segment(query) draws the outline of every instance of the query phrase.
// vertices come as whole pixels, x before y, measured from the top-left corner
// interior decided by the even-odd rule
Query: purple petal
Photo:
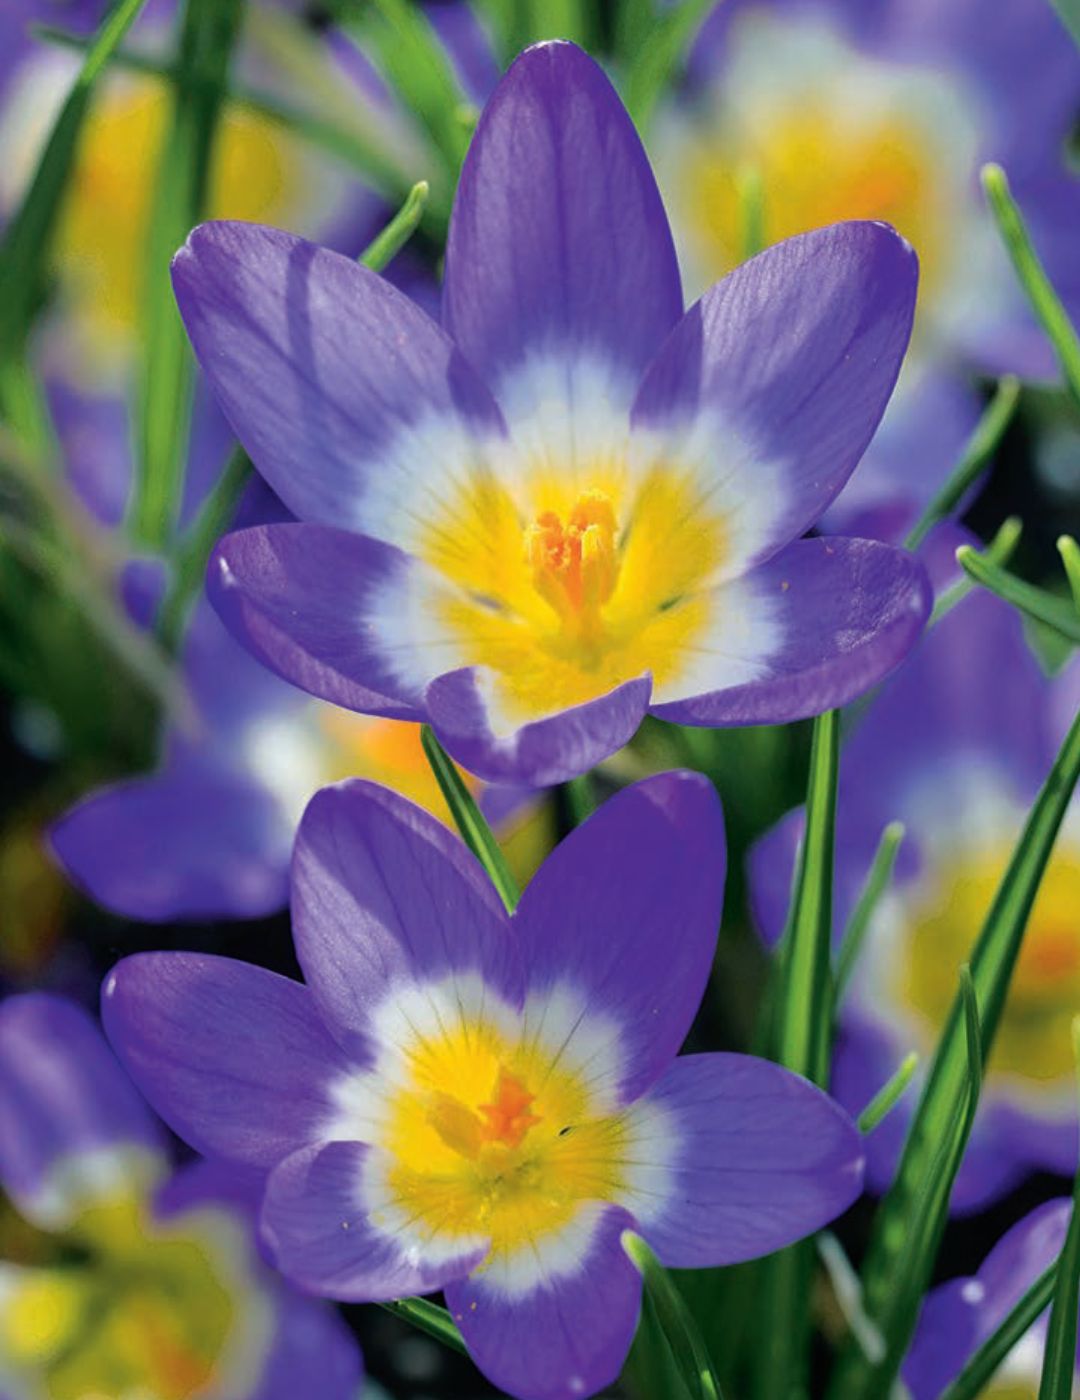
[[[647,675],[627,682],[596,699],[519,726],[501,716],[485,682],[487,674],[480,668],[464,668],[441,676],[430,684],[424,696],[429,718],[442,744],[460,764],[486,781],[544,788],[580,775],[630,742],[647,710],[651,684]]]
[[[396,548],[348,531],[295,523],[252,527],[231,533],[220,542],[211,561],[207,584],[212,602],[231,632],[266,666],[312,695],[360,712],[412,720],[422,718],[420,694],[438,660],[423,637],[410,638],[410,596],[419,576],[419,566]]]
[[[303,1395],[317,1396],[319,1400],[353,1400],[365,1393],[363,1361],[357,1340],[336,1309],[279,1285],[276,1289],[273,1341],[250,1400],[294,1400]]]
[[[115,1051],[160,1114],[196,1151],[266,1168],[327,1130],[335,1115],[328,1084],[351,1067],[320,1021],[311,993],[301,984],[254,966],[221,957],[179,953],[146,953],[123,959],[109,975],[103,987],[103,1021]]]
[[[528,970],[529,994],[543,1004],[555,987],[566,986],[578,993],[592,1013],[609,1023],[618,1069],[617,1093],[623,1102],[633,1099],[652,1083],[679,1049],[700,1002],[715,952],[723,899],[726,854],[722,810],[712,784],[698,774],[677,772],[646,779],[614,795],[552,852],[524,891],[515,919]]]
[[[742,569],[763,561],[814,524],[846,482],[869,443],[890,397],[910,335],[918,271],[912,249],[886,224],[850,222],[794,237],[770,248],[732,272],[686,314],[647,373],[634,406],[634,426],[658,431],[657,452],[698,472],[710,501],[730,519],[737,553],[729,567]]]
[[[262,1218],[263,1233],[273,1253],[276,1265],[287,1277],[307,1291],[345,1301],[381,1301],[434,1291],[452,1280],[463,1277],[487,1253],[487,1243],[465,1243],[454,1253],[446,1243],[432,1243],[432,1255],[426,1258],[410,1232],[405,1236],[375,1227],[370,1216],[368,1176],[373,1167],[373,1152],[360,1143],[336,1142],[323,1147],[310,1147],[296,1152],[277,1167],[268,1180]]]
[[[24,1216],[50,1229],[65,1224],[85,1198],[103,1187],[115,1190],[126,1169],[116,1150],[149,1152],[160,1158],[164,1152],[163,1136],[141,1097],[123,1072],[91,1017],[74,1003],[42,992],[11,997],[0,1005],[0,1184]]]
[[[775,1064],[749,1056],[717,1053],[678,1058],[643,1101],[642,1108],[658,1109],[652,1140],[641,1143],[634,1157],[648,1162],[650,1149],[658,1163],[665,1163],[671,1185],[654,1196],[644,1195],[648,1208],[634,1207],[642,1231],[664,1264],[676,1267],[716,1267],[768,1254],[808,1235],[842,1214],[862,1192],[863,1144],[856,1126],[832,1099],[804,1079]]]
[[[1068,1198],[1045,1202],[1018,1222],[999,1240],[973,1278],[954,1279],[932,1291],[925,1300],[913,1344],[903,1367],[902,1375],[915,1400],[934,1400],[958,1374],[972,1353],[1001,1324],[1031,1285],[1057,1259],[1063,1246],[1072,1208]]]
[[[488,878],[460,840],[433,816],[386,788],[359,779],[322,789],[309,803],[297,834],[292,873],[292,915],[297,955],[311,990],[330,1022],[353,1033],[366,1034],[371,1014],[401,986],[474,973],[512,1004],[520,1002],[520,969],[507,918]]]
[[[612,86],[594,61],[571,43],[549,42],[527,49],[512,65],[484,110],[463,168],[448,239],[443,309],[444,325],[488,383],[503,389],[507,373],[536,357],[602,363],[627,390],[627,405],[642,371],[682,311],[678,268],[671,235],[652,172],[633,125]],[[560,389],[571,417],[591,406],[575,403],[574,388],[563,374]]]
[[[412,531],[411,498],[430,492],[430,465],[436,461],[443,480],[473,464],[472,434],[500,433],[500,420],[488,394],[439,327],[402,293],[354,261],[277,230],[247,224],[222,222],[197,227],[172,263],[175,294],[193,347],[233,428],[267,481],[298,518],[329,525],[348,526],[396,542],[398,529]]]
[[[831,537],[799,541],[751,575],[717,589],[715,607],[718,623],[717,650],[693,668],[696,685],[712,679],[714,689],[652,702],[653,714],[676,723],[718,726],[789,722],[842,706],[882,681],[906,656],[919,637],[930,611],[933,596],[923,566],[907,552],[876,542]],[[740,609],[734,634],[730,622],[736,602]]]
[[[495,1261],[464,1281],[451,1284],[445,1289],[447,1304],[476,1364],[495,1385],[522,1400],[574,1400],[597,1393],[615,1380],[626,1358],[636,1328],[641,1296],[641,1279],[621,1247],[620,1236],[633,1223],[624,1211],[608,1206],[601,1211],[586,1207],[574,1221],[573,1260],[548,1261],[538,1254],[529,1280],[508,1279]]]
[[[193,763],[189,757],[152,776],[131,779],[96,792],[65,814],[50,830],[51,846],[70,877],[97,903],[114,912],[145,922],[168,922],[178,919],[255,918],[281,909],[287,901],[287,874],[292,832],[282,810],[263,787],[217,763]]]

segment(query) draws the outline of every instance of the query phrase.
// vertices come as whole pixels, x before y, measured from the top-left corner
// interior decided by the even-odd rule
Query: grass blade
[[[1017,577],[968,545],[961,545],[956,552],[956,557],[965,573],[979,585],[1011,605],[1048,626],[1075,645],[1080,645],[1080,615],[1071,603]]]
[[[1005,565],[1011,558],[1019,542],[1022,532],[1022,523],[1018,517],[1012,516],[1004,521],[991,541],[982,552],[982,558],[1000,566]],[[935,603],[928,625],[933,626],[952,610],[976,586],[970,577],[965,576],[956,584],[941,594]]]
[[[1080,1301],[1080,1182],[1080,1168],[1074,1178],[1071,1215],[1064,1245],[1057,1263],[1053,1297],[1046,1339],[1038,1400],[1072,1400],[1076,1367],[1077,1312]],[[1074,1056],[1080,1070],[1080,1018],[1075,1018],[1072,1025]]]
[[[384,1302],[377,1305],[460,1354],[467,1355],[467,1348],[448,1310],[423,1298],[408,1298],[397,1301]]]
[[[635,51],[628,68],[624,93],[627,108],[640,129],[646,130],[661,93],[669,86],[696,34],[714,4],[714,0],[680,0],[661,11]]]
[[[1004,1360],[1050,1303],[1053,1294],[1057,1268],[1056,1264],[1045,1271],[1024,1295],[998,1327],[971,1356],[961,1372],[942,1393],[938,1400],[978,1400]]]
[[[998,164],[984,165],[981,175],[984,192],[1018,279],[1037,318],[1051,342],[1067,387],[1075,402],[1080,405],[1080,339],[1039,258],[1022,215],[1011,194],[1006,174]]]
[[[906,830],[901,822],[891,822],[884,829],[865,881],[844,933],[837,961],[835,977],[835,999],[839,1002],[849,982],[875,911],[891,880],[900,846]]]
[[[777,981],[775,1008],[775,1057],[780,1063],[820,1085],[827,1084],[832,1017],[831,958],[832,904],[836,800],[839,753],[839,714],[831,710],[815,720],[806,803],[806,823]],[[805,1303],[813,1270],[814,1250],[812,1241],[802,1241],[769,1257],[763,1264],[764,1335],[769,1336],[769,1345],[756,1350],[756,1393],[762,1397],[787,1396],[802,1389],[808,1360],[809,1323]]]
[[[180,24],[180,50],[170,126],[159,159],[146,246],[141,358],[136,407],[136,471],[128,524],[134,542],[162,553],[170,543],[181,494],[186,461],[194,365],[172,291],[169,270],[171,258],[192,228],[205,216],[215,137],[227,85],[229,62],[243,10],[241,0],[186,0]]]
[[[428,725],[422,726],[422,745],[429,764],[452,814],[463,840],[484,868],[500,896],[508,912],[513,912],[520,897],[520,893],[497,841],[455,766]]]
[[[1000,380],[996,391],[968,440],[954,469],[928,505],[908,535],[904,546],[910,550],[916,550],[936,523],[949,517],[958,506],[969,489],[987,467],[1014,416],[1020,395],[1019,381],[1010,375]]]
[[[1071,35],[1074,42],[1080,47],[1080,0],[1051,0],[1054,8]]]
[[[884,1119],[900,1099],[908,1086],[917,1068],[919,1059],[917,1053],[911,1051],[903,1060],[895,1073],[875,1095],[859,1116],[857,1126],[862,1133],[867,1134],[873,1131]]]
[[[0,360],[19,354],[43,293],[46,269],[63,200],[76,154],[80,132],[88,111],[96,81],[143,6],[146,0],[119,0],[89,43],[80,71],[52,129],[44,151],[22,203],[8,223],[0,247]]]
[[[706,1347],[686,1305],[674,1284],[644,1239],[628,1229],[621,1237],[623,1249],[642,1275],[644,1284],[685,1386],[693,1400],[723,1400],[721,1387]]]
[[[1072,536],[1063,535],[1057,539],[1057,546],[1066,574],[1076,609],[1080,613],[1080,547]]]
[[[415,233],[421,221],[431,188],[427,181],[421,180],[412,186],[401,208],[361,254],[358,261],[371,270],[381,273]]]
[[[941,1144],[953,1141],[958,1108],[969,1095],[971,1014],[963,991],[953,1002],[911,1124],[894,1183],[880,1206],[862,1272],[867,1312],[891,1347],[886,1366],[894,1375],[903,1353],[902,1334],[912,1320],[903,1311],[922,1295],[914,1292],[913,1281],[927,1265],[926,1255],[936,1248],[936,1241],[919,1225],[926,1213],[926,1184],[935,1177]],[[1030,913],[1062,822],[1080,774],[1080,718],[1078,714],[1031,809],[972,952],[970,966],[971,984],[977,996],[981,1057],[983,1064],[990,1053]],[[874,1371],[854,1348],[848,1349],[835,1373],[830,1394],[848,1400],[870,1400],[888,1392],[887,1371]]]

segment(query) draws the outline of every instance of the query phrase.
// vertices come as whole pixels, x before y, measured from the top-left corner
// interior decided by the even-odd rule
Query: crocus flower
[[[716,793],[701,776],[673,772],[622,790],[560,844],[535,875],[510,919],[472,856],[442,825],[392,792],[355,780],[323,790],[309,804],[298,834],[291,885],[294,939],[306,986],[234,960],[178,953],[144,953],[122,961],[104,984],[103,1013],[112,1044],[159,1111],[198,1150],[267,1172],[262,1228],[280,1270],[309,1292],[360,1302],[441,1290],[477,1364],[499,1387],[536,1400],[587,1395],[615,1378],[626,1354],[639,1313],[640,1279],[619,1246],[623,1230],[640,1230],[666,1265],[715,1266],[767,1253],[815,1229],[846,1208],[860,1190],[862,1146],[852,1122],[816,1087],[774,1064],[728,1053],[674,1058],[698,1007],[714,953],[723,892],[723,824]]]
[[[1064,1244],[1071,1212],[1071,1201],[1062,1199],[1045,1202],[1012,1227],[996,1244],[973,1277],[952,1279],[931,1292],[926,1298],[912,1346],[903,1366],[903,1379],[913,1400],[936,1400],[978,1347],[994,1333],[1027,1291],[1057,1259]],[[1046,1314],[1016,1343],[987,1387],[980,1392],[985,1400],[1038,1400],[1046,1337]],[[1074,1389],[1080,1382],[1079,1373],[1074,1380]]]
[[[20,1214],[40,1232],[30,1261],[0,1261],[0,1391],[7,1400],[64,1400],[73,1396],[139,1396],[151,1400],[290,1400],[305,1393],[329,1400],[355,1400],[362,1376],[357,1344],[332,1309],[292,1291],[262,1263],[256,1246],[250,1184],[234,1172],[202,1162],[170,1174],[164,1134],[121,1069],[91,1018],[71,1001],[30,993],[0,1003],[0,1185]]]
[[[834,1063],[833,1091],[849,1110],[860,1109],[913,1048],[927,1065],[968,957],[1037,789],[1046,776],[1075,703],[1080,675],[1074,666],[1055,681],[1047,680],[1026,644],[1015,611],[981,591],[971,595],[934,627],[854,729],[842,753],[836,851],[836,935],[839,939],[886,823],[899,819],[907,828],[891,888],[877,909],[841,1010],[841,1032]],[[1073,801],[1031,915],[987,1070],[978,1116],[953,1195],[954,1210],[973,1210],[1000,1194],[1033,1167],[1073,1173],[1077,1154],[1077,1120],[1070,1022],[1080,1001],[1080,802]],[[752,859],[753,898],[768,940],[779,938],[802,814],[793,814],[763,840]],[[868,1179],[879,1190],[890,1181],[914,1096],[908,1095],[868,1139]],[[932,545],[950,551],[962,535],[950,527]]]
[[[709,19],[694,52],[688,91],[663,103],[650,143],[690,284],[701,289],[741,260],[746,236],[744,191],[755,178],[760,183],[762,232],[766,243],[839,219],[884,218],[911,240],[921,259],[921,295],[911,350],[896,394],[863,467],[827,518],[832,527],[866,526],[868,513],[901,529],[944,479],[979,411],[971,384],[972,372],[1054,377],[1054,360],[1027,309],[978,187],[979,166],[990,159],[1005,165],[1038,245],[1066,299],[1080,307],[1074,240],[1080,193],[1064,156],[1080,98],[1080,57],[1050,5],[998,0],[990,8],[973,0],[882,0],[726,0]]]
[[[907,653],[929,603],[921,569],[906,556],[863,540],[799,540],[847,479],[875,429],[899,368],[912,314],[917,270],[911,249],[883,224],[852,222],[788,241],[735,272],[684,315],[672,240],[654,180],[630,120],[599,68],[575,46],[553,42],[526,51],[504,77],[481,117],[463,172],[450,226],[441,328],[368,270],[280,231],[229,222],[197,228],[173,265],[177,297],[194,347],[230,421],[263,475],[301,523],[238,532],[221,543],[210,573],[217,606],[228,624],[265,663],[308,691],[360,711],[431,722],[448,751],[481,778],[543,785],[578,774],[628,741],[646,710],[675,721],[707,725],[786,721],[844,702],[876,682]]]

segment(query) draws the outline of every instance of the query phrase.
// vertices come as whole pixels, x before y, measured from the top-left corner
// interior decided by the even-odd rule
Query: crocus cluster
[[[535,1400],[591,1394],[616,1377],[636,1327],[642,1284],[620,1241],[625,1230],[640,1232],[666,1265],[696,1267],[731,1263],[773,1251],[843,1212],[861,1189],[863,1143],[851,1120],[817,1088],[771,1062],[726,1053],[675,1057],[698,1007],[713,958],[723,892],[723,828],[719,801],[707,779],[673,772],[622,790],[555,849],[508,917],[478,864],[441,823],[389,791],[354,779],[323,790],[310,802],[298,831],[292,878],[292,929],[305,986],[239,961],[179,953],[142,953],[120,963],[105,983],[105,1027],[124,1064],[165,1120],[198,1150],[263,1175],[262,1230],[278,1267],[305,1290],[351,1301],[384,1300],[441,1289],[475,1361],[500,1387]]]

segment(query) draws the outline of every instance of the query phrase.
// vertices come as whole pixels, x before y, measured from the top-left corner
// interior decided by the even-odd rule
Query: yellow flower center
[[[634,1147],[639,1132],[637,1110],[613,1111],[598,1071],[611,1041],[593,1042],[588,1054],[573,1050],[574,1025],[583,1019],[583,1007],[559,1010],[556,997],[546,1012],[519,1016],[485,993],[479,1015],[450,995],[437,1003],[434,1016],[410,1006],[402,1014],[408,1046],[343,1097],[344,1105],[364,1103],[365,1128],[357,1133],[378,1148],[383,1173],[372,1208],[373,1224],[390,1232],[406,1231],[428,1243],[491,1241],[490,1264],[509,1261],[559,1234],[588,1204],[623,1199],[634,1184]]]
[[[726,524],[695,473],[661,461],[639,475],[617,460],[528,466],[522,478],[506,486],[478,473],[428,524],[416,548],[449,584],[440,605],[440,620],[468,663],[486,666],[495,678],[497,708],[517,724],[587,701],[649,671],[657,688],[677,679],[689,665],[710,617],[706,591],[725,559]]]
[[[31,1385],[30,1393],[54,1400],[85,1400],[88,1396],[152,1397],[156,1400],[185,1400],[221,1378],[220,1363],[225,1349],[236,1342],[239,1317],[236,1255],[247,1249],[238,1225],[219,1211],[203,1208],[172,1222],[154,1222],[140,1201],[124,1197],[86,1210],[62,1242],[72,1261],[15,1272],[0,1314],[0,1369],[10,1366]]]
[[[1080,848],[1064,849],[1051,861],[1032,912],[989,1064],[990,1076],[1053,1085],[1074,1073],[1069,1025],[1080,1008]],[[958,968],[968,957],[1007,863],[1006,851],[992,851],[930,879],[911,914],[911,930],[901,974],[904,1002],[913,1009],[929,1043],[940,1029],[955,991]]]

